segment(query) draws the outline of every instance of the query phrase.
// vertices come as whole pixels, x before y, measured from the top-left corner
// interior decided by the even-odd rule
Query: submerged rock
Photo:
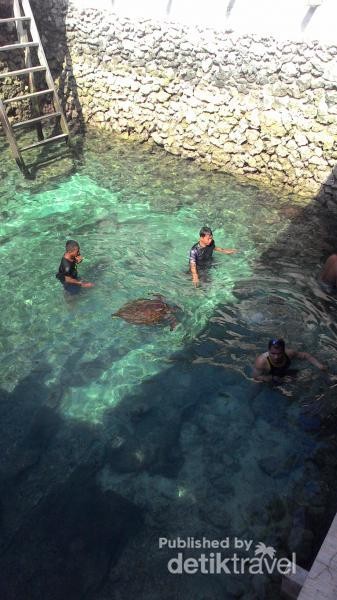
[[[258,461],[259,466],[263,472],[270,476],[275,477],[282,477],[287,476],[293,467],[296,460],[296,455],[290,455],[284,458],[275,455],[271,455],[266,457],[259,460]]]

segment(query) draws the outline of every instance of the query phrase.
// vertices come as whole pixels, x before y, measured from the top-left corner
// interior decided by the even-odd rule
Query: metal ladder
[[[29,171],[22,157],[22,153],[36,147],[61,141],[68,141],[69,135],[69,130],[55,87],[41,42],[35,20],[28,0],[13,0],[13,17],[0,19],[0,23],[13,23],[16,27],[18,42],[10,45],[0,46],[0,52],[24,50],[24,62],[25,68],[7,72],[0,72],[0,79],[13,77],[29,76],[29,93],[6,99],[0,100],[0,120],[9,143],[13,155],[19,167],[25,176],[29,176]],[[6,106],[29,98],[33,118],[11,124],[6,111]],[[36,129],[38,141],[29,145],[19,148],[14,132],[15,129],[33,125]],[[42,125],[52,119],[58,120],[62,133],[45,138]],[[53,99],[54,112],[42,114],[39,105],[39,97],[48,95]],[[34,74],[43,71],[47,87],[42,90],[37,90]],[[31,48],[36,48],[39,65],[32,66]],[[29,32],[31,40],[29,42]]]

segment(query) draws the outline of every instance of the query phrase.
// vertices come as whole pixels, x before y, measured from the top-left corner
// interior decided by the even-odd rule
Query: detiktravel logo
[[[170,539],[162,537],[158,539],[158,546],[160,550],[165,548],[179,551],[167,561],[168,571],[174,575],[187,574],[193,575],[197,573],[208,574],[240,575],[245,574],[266,574],[277,573],[281,575],[296,574],[296,554],[292,553],[291,559],[284,557],[277,557],[276,549],[272,546],[268,546],[263,542],[256,543],[252,540],[241,539],[237,537],[228,537],[220,539],[197,538],[191,537],[183,538],[179,537]],[[188,551],[193,551],[193,556],[188,556]],[[194,551],[202,550],[199,555]],[[222,553],[226,549],[226,556]]]

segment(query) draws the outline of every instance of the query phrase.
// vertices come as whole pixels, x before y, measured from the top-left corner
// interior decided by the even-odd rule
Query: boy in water
[[[226,254],[233,254],[238,251],[235,249],[226,249],[215,246],[212,230],[208,227],[202,227],[199,233],[199,241],[193,245],[190,251],[189,262],[193,284],[197,287],[199,283],[199,275],[198,270],[203,269],[210,265],[212,259],[213,251],[220,252]]]
[[[94,283],[84,282],[78,278],[77,265],[84,259],[80,254],[80,248],[78,242],[74,240],[68,240],[66,243],[66,250],[62,258],[56,278],[63,283],[65,289],[71,292],[82,287],[89,288],[94,286]]]

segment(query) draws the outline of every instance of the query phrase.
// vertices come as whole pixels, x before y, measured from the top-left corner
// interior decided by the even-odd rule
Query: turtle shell
[[[168,304],[160,299],[156,298],[157,299],[137,299],[129,302],[124,305],[115,313],[112,316],[121,318],[130,323],[153,325],[162,322],[166,317],[172,313],[172,311]]]

